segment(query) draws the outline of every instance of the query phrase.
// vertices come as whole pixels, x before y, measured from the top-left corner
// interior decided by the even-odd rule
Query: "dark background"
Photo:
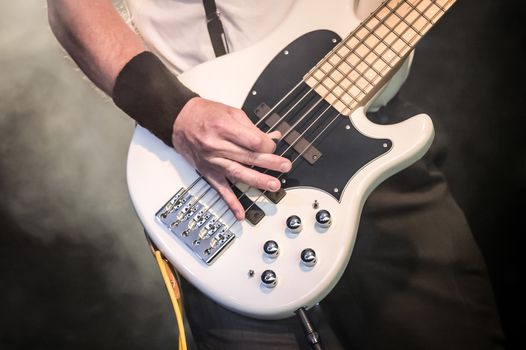
[[[25,1],[0,3],[0,349],[58,349],[67,348],[156,349],[176,347],[175,322],[157,270],[145,244],[140,225],[134,215],[127,193],[125,177],[126,154],[133,124],[83,78],[64,57],[48,28],[43,2]],[[450,147],[443,167],[453,193],[466,214],[488,266],[509,349],[524,349],[519,326],[524,304],[521,297],[519,257],[525,231],[526,165],[525,126],[523,109],[525,69],[521,46],[526,43],[523,26],[526,7],[523,1],[499,0],[461,0],[419,44],[410,76],[401,93],[403,97],[423,107],[435,120],[437,131]]]

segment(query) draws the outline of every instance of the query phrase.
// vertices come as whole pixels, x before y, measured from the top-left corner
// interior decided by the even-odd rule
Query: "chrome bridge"
[[[205,263],[210,265],[213,261],[235,238],[235,234],[230,231],[230,226],[224,222],[195,196],[190,193],[187,189],[182,188],[156,213],[156,218],[176,237],[180,240]]]

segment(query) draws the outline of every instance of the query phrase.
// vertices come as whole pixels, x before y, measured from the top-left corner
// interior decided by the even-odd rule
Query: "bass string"
[[[279,100],[268,112],[255,123],[256,128],[257,127],[259,126],[261,122],[265,121],[274,111],[277,107],[289,97],[294,91],[300,87],[304,80],[300,80],[295,86],[286,93],[284,97]],[[278,125],[280,121],[277,121],[269,130]],[[269,133],[269,131],[266,132]]]
[[[301,96],[301,98],[294,103],[273,125],[269,126],[269,130],[267,130],[266,134],[267,134],[275,130],[288,115],[309,95],[309,93],[313,92],[315,90],[312,88],[307,88],[308,91]],[[262,117],[258,123],[262,121],[262,120],[266,120],[270,116],[272,112],[270,111],[274,111],[280,103],[284,101],[284,98],[273,107],[273,108]],[[280,141],[285,137],[288,135],[288,133],[292,131],[293,127],[291,127],[286,133],[287,135],[283,135],[280,139]],[[300,85],[302,82],[304,81],[300,81]],[[318,95],[319,94],[315,94],[315,96]]]
[[[272,132],[286,117],[307,95],[318,87],[323,84],[323,79],[321,80],[317,80],[315,84],[311,87],[308,90],[300,99],[297,103],[292,106],[287,112],[272,125],[266,133]],[[301,79],[292,89],[287,92],[285,96],[278,101],[255,125],[259,126],[261,122],[265,121],[277,108],[282,103],[295,91],[302,85],[304,79]],[[339,63],[331,68],[327,75],[336,70],[343,62],[350,63],[346,61],[358,46],[362,44],[365,39],[372,35],[374,30],[381,25],[380,21],[365,37],[360,40],[344,55]],[[350,64],[350,66],[354,71],[360,63],[363,62],[365,57],[359,57],[359,60],[354,65]],[[335,94],[328,88],[328,92],[323,95],[318,102],[321,102],[331,93]],[[280,138],[280,142],[289,134],[293,131],[294,127],[292,127]],[[337,86],[347,78],[344,74],[342,77],[335,82]],[[246,191],[242,192],[237,199],[240,200],[251,188],[250,186]],[[294,124],[296,125],[304,119],[308,115],[306,113]],[[332,52],[343,45],[347,44],[343,41],[332,50]],[[391,12],[399,8],[404,2],[400,1]],[[362,23],[366,23],[380,8],[374,12]],[[341,91],[337,97],[339,99],[346,91]],[[302,136],[301,134],[292,144],[296,144]],[[363,25],[359,25],[353,32],[353,33],[359,30]],[[313,141],[309,145],[302,153],[303,153],[312,145]],[[415,7],[419,5],[424,0],[420,0]],[[383,54],[389,48],[385,48],[382,53]],[[370,50],[374,50],[378,43]],[[222,217],[228,210],[228,208],[221,216]],[[352,80],[351,83],[356,83],[357,81]],[[283,174],[283,173],[278,176],[278,180]],[[337,117],[328,124],[330,125]],[[322,135],[321,134],[315,137],[315,139]],[[321,60],[318,65],[322,62],[325,60]],[[200,177],[207,181],[201,175]],[[326,131],[326,127],[322,132]],[[373,84],[370,81],[369,84]],[[338,113],[339,116],[342,113]],[[266,174],[269,171],[265,171]],[[264,191],[265,193],[269,191]],[[247,208],[245,212],[249,209]]]
[[[281,103],[297,89],[301,86],[302,81],[300,81],[293,89],[289,91],[285,97],[284,97],[273,106],[270,111],[266,113],[264,117],[261,118],[259,122],[264,121]],[[267,134],[271,132],[273,127],[275,127],[281,121],[309,94],[314,89],[310,88],[300,99],[301,100],[295,103],[285,114],[284,116],[267,131]],[[198,180],[193,183],[186,191],[187,193],[199,180],[203,180],[210,186],[204,177],[204,176],[198,173],[199,177]],[[244,191],[236,197],[238,200],[242,199],[247,191]],[[224,216],[228,212],[228,208],[218,217],[220,218]],[[216,195],[219,199],[222,196],[216,191]],[[293,130],[289,129],[286,134],[287,134]],[[253,165],[249,167],[252,169],[256,166]],[[217,202],[217,199],[214,200],[214,206]],[[279,141],[283,140],[284,135]],[[212,204],[209,208],[210,209],[212,208]],[[299,140],[295,140],[296,143]],[[235,186],[233,183],[231,186]]]
[[[371,35],[375,35],[374,31],[383,23],[379,21],[370,31],[369,33],[360,40],[353,46],[349,48],[348,52],[344,55],[336,54],[342,59],[336,65],[332,65],[331,71],[327,72],[328,76],[333,72],[338,69],[341,64],[345,62],[350,66],[351,70],[356,70],[356,69],[360,63],[364,62],[365,57],[356,56],[359,57],[355,64],[351,64],[347,60],[354,52],[354,51],[359,45],[364,44],[365,40]],[[272,132],[291,111],[311,92],[321,85],[323,85],[323,80],[316,80],[316,83],[286,112],[284,116],[274,123],[267,132],[268,133]],[[303,81],[303,79],[298,83],[255,124],[258,125],[269,117],[277,107],[299,87]],[[331,89],[326,89],[328,90],[322,97],[323,100],[331,94],[331,93],[336,96],[338,100],[344,95],[345,91],[340,91],[337,97]],[[331,76],[329,77],[337,87],[340,84],[346,79],[348,78],[344,73],[340,78],[336,80]],[[366,23],[380,10],[380,6],[377,11],[372,12],[363,23]],[[405,1],[400,1],[390,12],[396,11]],[[343,41],[330,51],[335,51],[343,45],[348,45]],[[388,50],[387,46],[377,58],[377,60]],[[353,31],[350,36],[364,26],[362,24]],[[380,41],[370,49],[372,51],[380,44]],[[323,58],[316,66],[317,67],[326,61]],[[419,2],[413,6],[417,7],[423,0],[419,0]],[[358,80],[351,80],[351,83],[357,83]],[[287,133],[292,131],[293,127],[291,127]],[[367,80],[369,85],[373,83]],[[389,63],[395,58],[393,58],[387,63]],[[281,139],[285,137],[284,135]]]
[[[290,134],[300,122],[304,121],[309,115],[312,110],[320,103],[324,101],[328,93],[325,97],[318,94],[315,94],[319,97],[313,106],[310,107],[308,111],[304,112],[303,114],[285,134],[280,138],[279,142],[282,142],[286,136]],[[299,142],[303,137],[322,117],[331,107],[330,103],[327,108],[300,134],[296,138],[279,156],[282,156]],[[324,128],[305,148],[300,154],[301,157],[313,144],[328,128]],[[240,195],[235,197],[239,200],[248,195],[247,194],[249,190],[254,187],[249,186],[246,190],[242,191]],[[228,206],[219,216],[218,220],[220,219],[229,212]],[[289,114],[292,110],[298,106],[299,102],[296,102],[285,114]],[[314,90],[310,88],[300,99],[300,101],[304,99],[307,94]],[[243,211],[246,213],[255,203],[254,201],[253,203]],[[329,123],[329,125],[333,123],[341,113],[338,113],[336,117]],[[256,200],[260,198],[264,194],[269,192],[265,190]],[[285,174],[281,173],[277,178],[279,179]],[[345,92],[341,91],[338,97],[340,97]],[[293,165],[298,158],[297,156],[292,164]],[[266,170],[262,173],[265,174],[270,170]],[[274,106],[274,111],[278,106]],[[249,167],[254,169],[254,166]],[[283,99],[279,101],[284,101]]]
[[[311,143],[311,146],[314,142],[318,141],[317,140],[341,115],[342,114],[338,112],[335,116],[322,130],[313,140]],[[266,189],[265,191],[261,191],[261,192],[257,198],[255,199],[251,205],[249,205],[245,211],[245,213],[253,207],[262,197],[262,196],[268,192]],[[292,161],[293,165],[298,159],[300,159],[310,146],[308,147],[307,147],[295,157]],[[238,220],[234,218],[234,220],[229,226],[227,230],[228,232],[233,225],[239,221],[240,220]],[[286,174],[282,173],[277,177],[279,179]],[[330,110],[330,106],[322,113],[322,114],[326,112],[328,110]],[[336,109],[335,112],[337,112]]]
[[[373,33],[382,23],[378,22],[374,27],[362,40],[359,40],[357,44],[350,49],[343,59],[336,65],[332,67],[331,72],[338,68],[339,65],[352,54],[354,49],[355,49],[367,39],[371,35],[377,35]],[[292,163],[296,162],[312,145],[328,128],[342,113],[338,113],[329,123],[314,139],[294,160]],[[269,192],[266,190],[261,192],[261,193],[245,211],[245,214],[265,193]],[[390,13],[394,13],[405,1],[400,1],[392,10],[390,7]],[[350,65],[353,70],[359,65],[359,63],[364,61],[366,54],[363,58],[358,56],[360,58],[356,64],[356,66]],[[373,17],[380,8],[378,10],[373,12],[363,23],[367,23],[369,19]],[[419,0],[417,4],[410,6],[414,9],[418,7],[424,0]],[[377,58],[376,60],[380,59],[380,56],[384,54],[388,50],[387,46]],[[302,137],[309,128],[306,129],[296,140],[294,144]],[[336,86],[345,79],[345,75],[336,82]],[[323,82],[318,79],[314,86],[317,87]],[[291,145],[283,152],[282,156],[293,146]],[[321,98],[324,99],[329,95],[330,91]],[[330,108],[330,104],[329,106],[316,120]],[[285,173],[281,173],[277,178],[280,179]],[[379,44],[378,42],[371,50],[374,50]],[[361,25],[354,30],[357,31],[363,26]],[[237,222],[237,218],[230,226],[229,228]],[[409,24],[411,25],[417,20],[415,19]],[[240,199],[250,188],[239,197]],[[344,45],[346,44],[343,42],[337,46]],[[430,7],[432,2],[426,7],[426,9]],[[308,93],[316,88],[312,87]],[[405,19],[398,16],[400,19],[405,21]],[[342,93],[336,98],[339,98],[343,93]],[[279,122],[278,122],[272,127],[275,127]],[[392,62],[393,58],[387,63]],[[352,83],[356,83],[356,81],[352,81]],[[264,173],[268,173],[267,169]],[[336,48],[332,49],[336,51]],[[370,81],[369,84],[373,84]],[[282,99],[280,102],[284,100]]]
[[[345,44],[349,49],[346,54],[342,56],[338,53],[336,54],[341,59],[336,65],[332,65],[330,71],[326,73],[327,77],[333,82],[336,87],[349,77],[339,69],[343,62],[348,64],[351,71],[356,70],[360,63],[365,62],[365,58],[369,54],[365,54],[362,58],[358,55],[358,59],[355,64],[351,64],[348,59],[360,45],[364,45],[372,52],[383,42],[383,38],[379,38],[375,32],[383,23],[380,20],[368,33],[353,46],[349,47],[344,40],[330,51],[334,52]],[[320,80],[316,79],[316,82],[310,89],[298,102],[298,103],[309,93],[322,85],[329,90],[322,96],[324,100],[331,92],[339,101],[345,92],[342,91],[336,96],[333,91],[325,86],[322,79]],[[289,91],[286,96],[279,101],[256,125],[258,125],[263,120],[269,117],[279,104],[285,100],[303,81],[303,79]],[[393,9],[389,8],[389,12],[395,15],[407,24],[407,21],[395,12],[407,1],[399,1]],[[350,34],[349,37],[360,29],[382,8],[380,7],[370,14],[367,19]],[[375,36],[379,39],[376,44],[371,47],[364,42],[371,36]],[[383,56],[390,46],[386,46],[371,64],[381,59],[385,61]],[[336,70],[342,73],[340,78],[336,80],[330,75]],[[282,117],[269,129],[268,133],[274,130],[284,118]],[[416,8],[425,0],[419,0],[417,4],[409,6]],[[327,60],[323,58],[315,67],[319,66]],[[350,82],[356,84],[360,78],[359,76],[356,80],[350,79]],[[378,74],[381,76],[381,72],[376,71],[376,69],[369,64],[368,65]],[[368,84],[372,86],[373,82],[364,77]],[[409,24],[408,29],[417,20],[415,19]],[[392,57],[387,63],[390,64],[396,57]],[[426,8],[428,8],[434,3],[430,2]],[[290,113],[289,109],[286,114]],[[387,65],[384,69],[389,67]],[[295,104],[292,108],[296,106]]]
[[[300,80],[295,86],[266,113],[254,126],[259,126],[259,124],[267,119],[279,105],[287,99],[294,91],[300,87],[304,80]],[[204,180],[207,184],[208,182],[198,171],[198,179],[193,182],[184,192],[185,195],[189,191],[201,180]],[[272,129],[278,125],[299,102],[293,106],[285,113],[284,117],[280,118],[277,122],[272,125],[266,133],[267,134],[273,131]],[[313,91],[312,87],[302,98],[303,99],[309,92]],[[242,198],[243,194],[241,194],[238,200]],[[216,194],[220,197],[219,193]],[[251,168],[255,168],[252,165]],[[215,204],[218,201],[214,201]],[[210,184],[207,185],[211,186]]]
[[[304,112],[301,116],[288,130],[280,139],[279,142],[283,142],[284,138],[290,134],[300,122],[304,121],[308,117],[310,113],[319,103],[323,102],[330,92],[328,92],[324,97],[316,93],[319,97],[312,107],[310,107],[308,111]],[[320,119],[331,107],[330,103],[327,108],[300,134],[296,138],[279,156],[284,156],[286,152],[296,145],[303,137]],[[315,90],[311,87],[285,114],[288,115],[292,110],[296,108],[299,104],[310,92]],[[305,148],[300,154],[301,157],[327,129],[325,127]],[[253,187],[249,186],[246,190],[242,191],[240,195],[235,197],[239,200],[246,196],[248,192]],[[228,207],[219,215],[218,220],[220,219],[230,211]],[[330,125],[342,114],[338,113],[336,117],[331,120]],[[254,201],[253,203],[243,211],[246,213],[255,203]],[[264,194],[269,191],[265,190],[258,196],[256,200],[260,198]],[[285,173],[281,173],[277,178],[280,179]],[[346,92],[341,91],[338,96],[339,97]],[[280,122],[278,121],[272,126],[275,127]],[[298,158],[297,156],[292,163],[292,166]],[[273,110],[277,109],[277,105],[275,105],[272,109]],[[262,173],[265,174],[270,170],[266,170]],[[280,103],[284,101],[284,99],[280,99]],[[267,111],[266,116],[270,115]],[[253,164],[250,169],[255,167]],[[236,219],[231,226],[238,220]],[[270,129],[267,133],[271,132],[271,129]],[[279,120],[283,120],[283,117]],[[236,186],[233,183],[232,186]]]
[[[296,138],[279,156],[284,156],[286,152],[296,145],[303,137],[320,119],[331,107],[330,103],[327,108],[300,134]],[[310,112],[321,102],[325,101],[325,98],[330,92],[323,96],[316,94],[320,97],[310,109],[302,115],[286,133],[280,138],[280,142],[293,131],[298,124],[303,121],[308,117]],[[300,154],[301,157],[313,144],[328,128],[324,128],[314,139],[314,140],[308,143],[308,144]],[[239,200],[246,196],[247,192],[253,187],[249,186],[246,190],[241,193],[237,198]],[[329,124],[329,125],[333,123],[341,113],[338,113],[337,117],[333,118]],[[301,100],[310,92],[314,90],[311,87],[308,92],[299,100]],[[222,217],[228,212],[228,208],[219,216]],[[252,206],[256,203],[252,203],[246,210],[245,208],[245,214]],[[341,91],[338,96],[339,97],[346,92]],[[277,178],[281,178],[285,174],[281,173]],[[266,170],[262,173],[265,174],[269,172],[269,170]],[[297,103],[292,107],[294,108],[299,104]],[[290,108],[287,112],[287,115],[291,110]],[[263,193],[267,193],[266,189]],[[298,156],[294,159],[297,160]],[[255,168],[252,165],[251,168]],[[294,168],[292,166],[291,170]],[[260,195],[258,199],[262,196]],[[291,163],[294,165],[294,162]]]
[[[303,137],[323,116],[326,112],[330,110],[331,106],[329,104],[315,119],[285,150],[280,155],[283,156],[303,138]],[[307,144],[307,145],[299,154],[300,158],[304,154],[321,135],[325,132],[326,128],[324,128],[321,133],[316,136],[313,141]],[[237,198],[240,200],[247,195],[248,191],[253,187],[248,186],[250,187],[241,193]],[[228,206],[219,216],[218,220],[220,219],[229,212]],[[245,209],[245,214],[255,203],[253,202],[250,206]],[[293,166],[298,158],[297,156],[292,162]],[[284,173],[280,173],[280,175],[276,178],[280,179]],[[265,174],[269,172],[269,170],[266,170],[262,173]],[[337,117],[328,124],[330,125]],[[269,191],[265,191],[261,194],[267,193]],[[320,103],[320,99],[316,104]],[[338,112],[338,117],[340,114]]]

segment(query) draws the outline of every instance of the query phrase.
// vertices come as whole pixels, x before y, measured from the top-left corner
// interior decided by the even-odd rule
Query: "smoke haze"
[[[44,1],[0,1],[0,287],[0,349],[158,349],[175,348],[177,343],[175,324],[170,304],[128,196],[125,177],[126,154],[134,123],[91,85],[65,55],[49,29]],[[504,2],[497,0],[459,1],[418,46],[411,74],[401,93],[410,101],[415,101],[448,130],[449,156],[443,165],[453,193],[466,213],[488,265],[504,327],[511,345],[522,338],[522,329],[512,321],[519,318],[517,305],[524,294],[519,286],[522,275],[518,267],[521,227],[525,227],[524,205],[516,205],[526,194],[524,183],[526,177],[523,105],[523,83],[524,69],[522,59],[524,2]]]
[[[95,332],[126,333],[128,340],[118,342],[122,348],[143,348],[156,342],[176,344],[174,325],[159,276],[146,244],[141,226],[135,215],[128,196],[125,178],[126,155],[134,124],[91,84],[65,55],[49,29],[44,1],[1,1],[0,6],[0,68],[0,208],[3,237],[2,253],[11,252],[9,261],[0,260],[0,285],[13,287],[2,292],[2,300],[8,302],[0,317],[0,349],[17,348],[24,341],[29,348],[51,337],[49,329],[54,329],[57,345],[84,343],[86,347],[104,344],[104,337],[97,339]],[[28,308],[37,310],[27,315],[31,322],[22,321],[23,317],[10,318],[20,310]],[[91,326],[102,317],[113,324],[102,323],[97,327]],[[73,326],[75,319],[84,319],[81,324]],[[55,296],[43,297],[47,292]],[[78,297],[82,300],[69,300]]]

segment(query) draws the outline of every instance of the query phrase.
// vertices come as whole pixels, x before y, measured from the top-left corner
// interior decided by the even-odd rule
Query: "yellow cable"
[[[167,261],[163,259],[160,251],[156,250],[154,252],[155,257],[160,269],[165,285],[171,300],[176,317],[179,334],[179,350],[187,350],[186,337],[184,329],[182,310],[182,306],[181,302],[180,293],[177,282],[175,278]]]

